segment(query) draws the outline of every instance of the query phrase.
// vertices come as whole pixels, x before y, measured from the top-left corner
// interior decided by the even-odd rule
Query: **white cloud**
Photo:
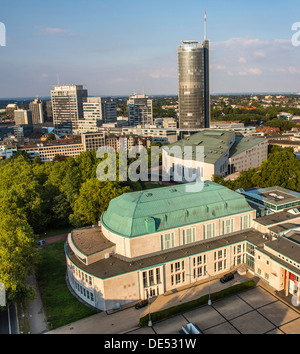
[[[240,57],[238,60],[238,62],[242,63],[246,63],[247,61],[248,60],[244,57]]]
[[[69,30],[61,28],[53,27],[38,27],[40,33],[50,35],[64,35],[73,36],[74,34]]]
[[[289,66],[288,68],[288,72],[294,74],[300,74],[300,68],[297,68],[293,66]]]
[[[266,56],[266,52],[262,50],[259,50],[254,52],[254,56],[259,57],[265,57]]]

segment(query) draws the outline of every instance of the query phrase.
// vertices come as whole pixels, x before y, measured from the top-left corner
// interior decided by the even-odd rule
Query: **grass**
[[[46,238],[52,236],[61,235],[59,234],[64,234],[68,233],[74,229],[74,226],[65,226],[67,227],[55,228],[46,232],[43,232],[39,234],[39,237],[42,238]]]
[[[161,311],[151,313],[151,320],[154,322],[160,321],[181,313],[198,307],[207,304],[209,298],[208,294],[197,299],[184,303],[172,307]],[[234,294],[241,291],[249,289],[255,287],[256,283],[252,280],[247,281],[233,286],[212,294],[210,296],[211,301],[215,301]],[[146,326],[148,323],[148,315],[141,317],[139,322],[141,326]]]
[[[70,292],[67,286],[65,277],[66,275],[66,263],[64,249],[64,241],[61,241],[44,246],[41,251],[41,260],[37,272],[37,278],[45,313],[47,318],[49,330],[54,329],[97,313],[97,311],[92,309],[78,301]]]

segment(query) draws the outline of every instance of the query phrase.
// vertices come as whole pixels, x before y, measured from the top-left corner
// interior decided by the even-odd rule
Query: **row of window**
[[[92,301],[94,301],[94,294],[90,291],[85,288],[75,280],[74,281],[75,285],[75,289],[79,292],[85,297],[89,300]]]
[[[80,278],[87,283],[87,284],[92,285],[92,277],[86,273],[85,273],[79,269],[77,268],[75,268],[75,273],[78,278]]]
[[[174,232],[170,232],[163,235],[161,235],[161,249],[163,250],[173,248],[175,243],[174,238]],[[196,228],[195,227],[183,230],[182,237],[183,245],[189,244],[195,242],[196,242]],[[203,225],[203,240],[208,239],[216,237],[216,223],[209,224]],[[230,219],[223,221],[222,228],[222,233],[223,235],[234,232],[234,219]],[[242,217],[241,218],[241,229],[245,229],[250,228],[251,222],[251,215],[247,215]]]
[[[161,283],[160,267],[155,269],[153,269],[146,271],[143,272],[143,284],[144,288],[146,288],[150,286],[156,285]]]

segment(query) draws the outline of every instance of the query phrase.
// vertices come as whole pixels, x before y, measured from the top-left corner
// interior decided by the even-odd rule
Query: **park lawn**
[[[56,228],[52,229],[47,231],[48,232],[42,232],[38,235],[40,239],[41,238],[47,238],[47,237],[59,235],[64,234],[71,232],[74,228],[74,226],[64,226],[66,227]]]
[[[86,306],[76,299],[70,292],[66,283],[66,262],[64,250],[64,240],[44,246],[40,251],[41,259],[37,272],[37,278],[39,286],[44,309],[47,318],[49,330],[57,328],[97,313],[97,311]]]

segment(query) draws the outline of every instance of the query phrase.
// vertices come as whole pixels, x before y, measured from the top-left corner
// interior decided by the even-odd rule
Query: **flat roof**
[[[287,203],[291,202],[291,203],[299,201],[299,205],[300,203],[300,193],[277,186],[272,187],[262,188],[253,188],[245,190],[241,190],[239,191],[247,197],[252,198],[258,201],[265,202],[276,205],[276,206]]]
[[[157,252],[157,253],[133,259],[126,259],[125,257],[114,255],[107,259],[102,259],[89,265],[86,265],[79,260],[66,243],[66,251],[68,256],[73,263],[83,271],[102,279],[105,279],[139,270],[144,268],[158,266],[164,263],[172,262],[179,259],[195,255],[230,245],[239,242],[247,241],[257,246],[262,245],[267,241],[261,237],[263,234],[253,229],[250,229],[226,236],[222,236],[209,240],[202,241],[192,244],[178,247],[168,251]]]
[[[298,274],[300,274],[300,268],[299,268],[293,264],[294,262],[300,265],[300,244],[297,243],[285,237],[279,237],[278,239],[271,241],[266,242],[263,249],[260,249],[261,252],[266,253],[273,259],[286,267],[290,268]],[[286,258],[280,258],[268,252],[268,248],[286,257]],[[290,260],[285,259],[287,258]]]
[[[269,228],[269,230],[273,232],[278,233],[285,231],[294,229],[300,227],[300,224],[298,223],[282,223],[284,224],[277,225]]]
[[[253,221],[265,226],[266,226],[279,223],[286,221],[295,219],[300,217],[300,215],[290,213],[286,211],[282,211],[280,212],[274,213],[267,215],[259,217]]]
[[[103,234],[100,227],[90,227],[86,228],[76,229],[71,232],[71,236],[73,243],[78,250],[87,256],[104,250],[112,247],[116,245],[108,240]]]

